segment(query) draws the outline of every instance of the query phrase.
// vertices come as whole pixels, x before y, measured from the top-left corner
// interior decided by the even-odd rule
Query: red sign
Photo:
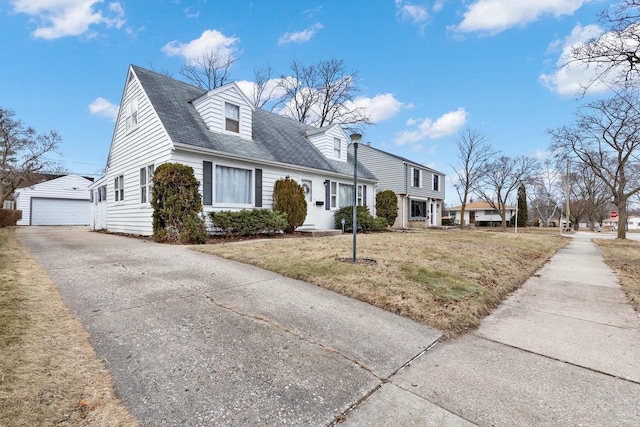
[[[610,213],[610,217],[613,218],[617,218],[618,216],[618,212],[614,211],[611,211]]]

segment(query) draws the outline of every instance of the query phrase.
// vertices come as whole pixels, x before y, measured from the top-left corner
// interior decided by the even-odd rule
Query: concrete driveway
[[[79,318],[90,334],[98,356],[105,360],[113,376],[117,392],[141,423],[148,426],[175,425],[203,426],[222,425],[328,425],[340,420],[343,414],[379,388],[404,365],[436,342],[439,332],[401,317],[300,281],[291,280],[263,270],[191,251],[182,246],[160,245],[149,241],[91,232],[84,228],[62,227],[22,227],[16,232],[57,285],[65,302]],[[448,412],[434,406],[435,414],[447,418]]]

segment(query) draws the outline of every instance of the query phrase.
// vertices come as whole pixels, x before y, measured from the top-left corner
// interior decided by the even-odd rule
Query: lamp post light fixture
[[[356,256],[357,246],[357,187],[357,159],[358,145],[363,135],[357,133],[353,133],[350,137],[354,150],[354,175],[353,198],[353,257],[352,262],[355,264],[357,260]]]

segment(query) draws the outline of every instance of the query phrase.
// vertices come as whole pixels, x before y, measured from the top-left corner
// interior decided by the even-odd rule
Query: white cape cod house
[[[319,129],[255,107],[234,82],[208,91],[134,65],[129,68],[108,158],[105,176],[93,187],[94,229],[105,228],[109,231],[145,235],[152,235],[151,180],[155,167],[166,162],[181,163],[192,167],[199,182],[205,213],[215,210],[234,210],[272,207],[272,195],[275,181],[288,176],[302,185],[306,193],[308,214],[302,227],[314,229],[334,229],[334,210],[353,203],[353,159],[347,153],[347,136],[338,124]],[[366,205],[373,211],[376,177],[359,163],[358,168],[358,204]]]

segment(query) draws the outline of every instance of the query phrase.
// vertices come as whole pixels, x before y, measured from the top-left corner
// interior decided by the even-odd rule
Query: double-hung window
[[[334,138],[334,146],[333,148],[334,158],[339,159],[341,158],[341,148],[342,142],[340,138]]]
[[[134,129],[138,126],[138,97],[136,96],[130,100],[127,104],[125,108],[125,127],[127,132],[128,132]]]
[[[116,202],[125,200],[124,199],[124,179],[123,175],[120,175],[114,178],[114,197]]]
[[[421,188],[422,186],[422,170],[421,170],[417,168],[412,168],[412,187]]]
[[[433,174],[433,191],[440,191],[439,188],[439,175],[435,174]]]
[[[329,184],[331,185],[330,192],[331,204],[331,208],[333,208],[337,207],[337,183],[333,181]]]
[[[216,165],[215,180],[215,203],[237,204],[250,205],[252,202],[252,171],[250,170]]]
[[[225,103],[225,130],[230,132],[239,133],[240,110],[239,106],[229,103]]]
[[[154,170],[154,165],[150,165],[145,167],[140,168],[140,203],[145,204],[150,203],[151,199],[152,185],[152,181]]]

